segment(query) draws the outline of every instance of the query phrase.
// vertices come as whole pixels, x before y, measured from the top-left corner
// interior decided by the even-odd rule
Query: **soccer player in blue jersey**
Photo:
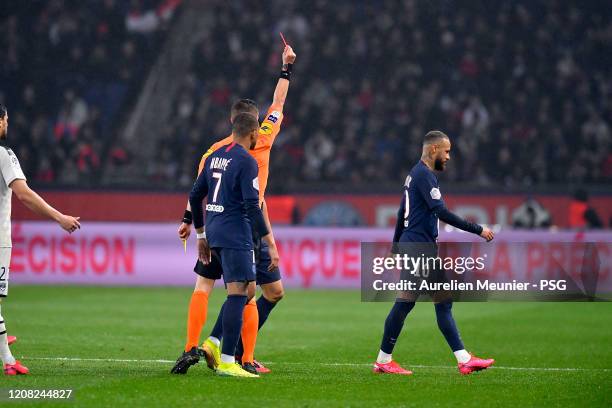
[[[467,221],[449,211],[443,201],[435,171],[444,171],[447,163],[450,159],[451,144],[448,136],[440,131],[430,131],[425,135],[421,159],[411,170],[404,185],[404,195],[401,202],[393,242],[398,247],[402,247],[402,243],[421,243],[419,244],[404,244],[403,247],[418,246],[420,253],[423,248],[431,248],[433,256],[437,256],[438,219],[459,229],[479,235],[489,242],[494,238],[492,231],[485,227]],[[400,334],[406,317],[415,305],[419,292],[400,292],[385,322],[383,337],[377,359],[374,365],[374,372],[392,374],[409,375],[413,373],[403,368],[392,359],[392,351]],[[460,374],[469,374],[474,371],[485,369],[494,363],[494,359],[481,359],[470,354],[465,349],[452,315],[452,300],[447,292],[438,291],[431,294],[434,301],[438,326],[457,359]],[[445,279],[442,271],[437,271],[439,279]]]
[[[249,150],[254,148],[259,134],[259,123],[253,115],[246,113],[241,113],[234,118],[232,129],[233,143],[215,151],[207,158],[205,166],[195,183],[189,198],[198,240],[198,257],[204,265],[210,264],[213,256],[217,257],[222,265],[223,275],[228,294],[222,318],[223,336],[221,359],[216,371],[220,375],[244,377],[258,377],[258,375],[248,372],[235,362],[235,353],[242,326],[243,311],[247,300],[247,293],[255,291],[255,261],[252,231],[256,232],[269,246],[270,253],[273,260],[269,268],[273,269],[277,267],[278,259],[277,249],[265,222],[259,203],[258,169],[256,160],[249,154]],[[206,234],[204,228],[202,200],[208,196],[206,207]]]

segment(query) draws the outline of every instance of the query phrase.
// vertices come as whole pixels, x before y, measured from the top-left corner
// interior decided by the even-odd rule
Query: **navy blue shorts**
[[[216,280],[223,277],[225,283],[238,282],[247,282],[254,281],[256,276],[254,258],[254,252],[250,250],[226,248],[213,248],[211,251],[211,263],[206,266],[198,260],[194,269],[197,274],[205,278]]]
[[[417,271],[405,270],[401,270],[400,277],[401,280],[414,282],[418,289],[425,280],[429,284],[446,283],[448,280],[445,269],[434,262],[424,267],[419,267]],[[425,259],[438,257],[438,247],[436,243],[428,242],[419,242],[401,241],[401,238],[396,248],[400,250],[396,253],[404,254],[417,259],[421,258]],[[415,295],[426,294],[433,295],[437,291],[418,290],[413,292]]]
[[[265,242],[260,241],[256,241],[255,249],[256,265],[256,281],[257,285],[269,284],[281,280],[281,275],[278,267],[272,271],[268,271],[268,266],[270,265],[271,259],[268,246]],[[194,272],[207,279],[216,280],[220,279],[223,275],[223,270],[224,270],[221,259],[215,250],[213,249],[211,263],[208,265],[204,265],[198,260],[194,268]]]

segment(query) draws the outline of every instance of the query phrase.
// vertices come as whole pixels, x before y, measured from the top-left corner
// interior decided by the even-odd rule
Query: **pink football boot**
[[[493,365],[495,361],[494,359],[483,359],[472,355],[469,361],[465,363],[458,363],[458,369],[461,374],[466,375],[470,374],[473,372],[483,370]]]
[[[412,375],[413,373],[412,371],[404,369],[398,364],[394,361],[390,361],[392,362],[382,364],[377,362],[374,364],[373,371],[375,373],[393,374],[406,375]]]

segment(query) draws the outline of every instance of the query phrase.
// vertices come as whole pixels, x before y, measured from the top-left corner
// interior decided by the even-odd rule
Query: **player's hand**
[[[178,234],[180,239],[182,240],[186,240],[189,238],[191,231],[191,224],[181,223],[181,224],[178,229]]]
[[[198,257],[201,262],[205,265],[209,265],[211,261],[211,251],[208,243],[206,239],[205,238],[203,239],[198,239],[197,241]]]
[[[78,229],[80,229],[81,225],[79,221],[80,217],[74,217],[62,214],[58,222],[61,227],[61,228],[70,233],[74,232]]]
[[[296,55],[291,46],[287,45],[284,49],[282,56],[282,60],[283,64],[293,64],[296,58]]]
[[[494,234],[489,228],[485,227],[483,227],[483,229],[480,235],[483,238],[488,242],[489,242],[494,239]]]
[[[278,250],[275,244],[274,246],[269,246],[269,254],[271,258],[271,261],[269,266],[268,267],[268,271],[270,272],[274,270],[274,269],[278,267],[280,260]]]

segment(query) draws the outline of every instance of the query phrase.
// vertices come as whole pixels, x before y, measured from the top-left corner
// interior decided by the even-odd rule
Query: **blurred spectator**
[[[550,213],[536,200],[530,197],[520,206],[513,211],[512,216],[512,222],[514,227],[517,228],[534,229],[551,227],[552,223]]]
[[[603,224],[595,209],[588,205],[588,194],[585,190],[581,189],[575,192],[574,196],[569,208],[569,224],[570,228],[579,229],[589,229],[602,228]]]
[[[0,46],[3,50],[3,61],[0,67],[0,101],[6,105],[11,113],[11,143],[16,150],[28,153],[21,156],[25,172],[33,181],[50,185],[77,184],[95,187],[104,157],[100,156],[114,140],[115,120],[120,108],[134,96],[143,79],[143,73],[150,65],[160,48],[159,44],[165,34],[163,25],[170,19],[180,0],[136,0],[129,4],[123,0],[54,0],[29,2],[16,1],[3,3],[0,13]],[[154,14],[157,24],[147,26],[136,18],[137,11],[144,15]],[[128,155],[113,152],[109,160],[123,162]]]
[[[203,150],[229,133],[228,109],[231,101],[243,96],[255,99],[263,112],[269,104],[279,64],[278,29],[282,30],[298,54],[285,111],[285,119],[271,159],[270,192],[298,192],[308,183],[321,181],[375,186],[383,182],[400,183],[413,162],[419,157],[421,138],[428,129],[441,128],[450,134],[454,143],[452,169],[446,176],[452,180],[484,186],[515,188],[554,183],[603,183],[612,181],[612,158],[609,120],[612,116],[612,13],[603,3],[510,1],[487,2],[367,1],[324,1],[302,2],[291,0],[253,4],[249,2],[217,3],[213,24],[205,29],[202,40],[193,50],[191,82],[175,98],[177,109],[170,120],[174,140],[188,141],[191,167],[183,167],[184,153],[171,156],[181,163],[175,167],[188,180]],[[185,138],[185,133],[196,130],[198,137]]]
[[[182,78],[179,92],[167,101],[174,108],[165,128],[151,138],[159,148],[150,159],[142,185],[167,189],[169,175],[180,181],[172,186],[188,185],[203,150],[230,132],[228,113],[231,102],[241,96],[256,99],[263,113],[271,100],[282,52],[277,32],[281,29],[298,54],[286,107],[283,127],[271,156],[270,192],[300,192],[306,183],[325,182],[377,187],[384,182],[399,185],[420,153],[420,140],[428,129],[440,128],[450,134],[454,146],[448,180],[498,188],[532,188],[537,185],[600,184],[612,182],[612,15],[607,2],[509,0],[465,2],[434,2],[410,0],[336,0],[247,2],[238,0],[230,2],[212,1],[207,7],[215,17],[200,28],[201,40],[192,51],[192,72]],[[111,167],[125,165],[134,154],[125,149],[106,156],[103,152],[111,152],[119,114],[133,100],[157,52],[180,0],[57,0],[33,2],[9,2],[0,14],[0,48],[5,51],[0,71],[0,100],[13,111],[11,128],[18,146],[31,149],[32,164],[24,164],[29,174],[38,174],[42,156],[48,156],[54,175],[42,168],[43,179],[78,183],[82,178],[95,187],[96,169],[108,162]],[[83,144],[96,151],[98,159],[93,158]],[[70,102],[64,96],[70,89],[75,93]],[[64,171],[69,162],[76,176]],[[166,147],[159,139],[174,141]],[[82,137],[86,128],[94,136]]]
[[[87,105],[83,99],[76,95],[75,91],[72,89],[67,89],[64,93],[63,104],[58,114],[57,121],[54,128],[55,137],[59,140],[65,137],[75,138],[80,128],[87,119],[88,109]]]

